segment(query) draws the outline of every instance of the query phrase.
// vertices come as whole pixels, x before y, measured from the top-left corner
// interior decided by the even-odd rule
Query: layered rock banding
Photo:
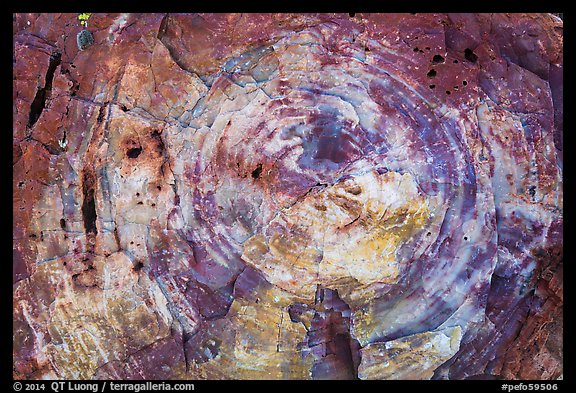
[[[562,376],[562,232],[563,224],[562,159],[562,20],[549,14],[92,14],[89,21],[94,43],[79,50],[76,36],[83,29],[75,14],[14,14],[13,22],[14,56],[13,123],[13,376],[20,379],[552,379]]]

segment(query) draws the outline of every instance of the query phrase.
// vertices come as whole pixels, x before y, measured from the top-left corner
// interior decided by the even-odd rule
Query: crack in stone
[[[42,113],[46,105],[46,101],[50,98],[55,70],[61,62],[61,53],[56,51],[51,54],[49,61],[49,65],[45,77],[45,82],[43,87],[38,89],[34,99],[30,107],[29,118],[27,128],[30,129],[35,125]]]
[[[160,25],[159,31],[157,35],[158,40],[165,46],[168,51],[171,58],[178,67],[187,73],[194,74],[191,70],[189,70],[186,66],[178,57],[175,52],[175,49],[168,43],[163,39],[166,33],[168,26],[169,14],[167,13],[163,18]]]
[[[82,214],[84,225],[86,235],[93,234],[94,236],[98,233],[96,225],[97,215],[95,201],[95,190],[96,178],[94,172],[89,166],[85,166],[83,170],[82,187],[83,202],[82,203]]]

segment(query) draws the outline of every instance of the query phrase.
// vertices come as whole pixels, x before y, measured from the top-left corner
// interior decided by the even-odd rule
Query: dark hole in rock
[[[32,128],[39,118],[45,107],[46,101],[50,97],[55,70],[61,62],[61,54],[58,52],[54,52],[49,59],[49,65],[45,77],[45,83],[43,87],[38,89],[29,110],[28,128]]]
[[[431,78],[436,76],[437,74],[436,70],[435,69],[431,69],[427,74],[427,76]]]
[[[136,204],[141,205],[144,203],[141,201],[140,201]]]
[[[418,46],[417,48],[416,46],[413,50],[414,52],[418,52],[419,50]]]
[[[431,89],[434,89],[436,86],[433,84],[429,85],[430,90]]]
[[[131,148],[127,150],[126,154],[130,159],[134,159],[138,157],[141,153],[142,151],[142,147],[134,147],[136,148]]]
[[[101,106],[99,110],[99,113],[97,119],[97,123],[102,123],[102,122],[104,118],[104,111],[105,107],[103,106]]]
[[[82,211],[82,215],[85,229],[85,233],[91,233],[98,234],[96,224],[97,217],[94,193],[95,193],[94,187],[96,182],[95,174],[85,168],[83,176],[82,187],[83,194]]]
[[[157,188],[160,192],[162,189],[163,188],[159,185],[158,184]]]
[[[80,84],[76,83],[75,83],[71,89],[71,96],[76,96],[78,91],[80,87]]]
[[[355,15],[355,13],[349,13],[349,17],[353,18]]]
[[[467,81],[465,80],[461,83],[465,86],[467,85]]]
[[[366,45],[365,50],[367,52],[371,51],[370,50]]]
[[[165,146],[161,136],[161,131],[157,130],[153,130],[150,137],[157,141],[157,149],[158,153],[162,154],[165,148]]]
[[[464,240],[468,240],[468,237],[466,236],[465,235]]]
[[[136,196],[139,197],[140,195],[139,191],[138,193],[137,191]]]
[[[258,166],[253,170],[251,174],[252,178],[257,179],[259,178],[262,172],[262,164],[258,164]]]
[[[443,63],[444,61],[444,57],[440,55],[434,55],[432,61],[435,64]]]
[[[63,218],[61,218],[60,221],[60,225],[62,229],[65,229],[66,227],[66,220]]]
[[[477,61],[478,57],[471,49],[467,48],[466,48],[464,52],[465,59],[473,63],[474,63]]]
[[[120,107],[123,112],[127,112],[128,110],[126,106],[122,104],[121,103]]]
[[[152,203],[151,206],[154,207],[157,205],[154,203]]]
[[[449,95],[452,93],[448,90],[447,89],[445,93],[448,95]]]
[[[454,60],[453,61],[454,64],[458,64],[458,60],[456,59]]]
[[[431,234],[431,232],[429,232],[428,231],[427,236],[430,236]]]
[[[145,265],[141,262],[138,262],[133,266],[133,270],[137,272],[141,270],[144,266]]]

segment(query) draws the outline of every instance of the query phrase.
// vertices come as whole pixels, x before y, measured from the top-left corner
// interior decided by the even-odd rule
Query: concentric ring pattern
[[[95,16],[95,45],[58,65],[59,78],[88,78],[88,62],[116,77],[94,82],[81,101],[62,90],[68,101],[63,119],[88,113],[83,132],[67,129],[68,147],[49,160],[56,174],[32,209],[58,220],[63,210],[78,251],[58,237],[44,252],[39,245],[24,280],[15,283],[15,326],[23,333],[29,328],[50,338],[14,355],[21,376],[33,358],[39,373],[67,378],[393,379],[556,378],[562,374],[561,330],[562,312],[562,21],[553,15],[431,15],[361,14],[339,15],[233,15]],[[47,309],[38,313],[29,285],[51,288]],[[50,103],[31,130],[41,136],[46,117],[58,107]],[[42,230],[49,220],[32,218],[23,231]],[[132,21],[137,32],[122,31]],[[524,364],[534,356],[538,366]],[[93,227],[86,223],[93,209]],[[79,321],[66,323],[67,314]]]

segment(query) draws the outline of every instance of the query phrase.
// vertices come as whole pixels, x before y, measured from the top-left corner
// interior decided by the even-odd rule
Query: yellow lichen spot
[[[87,22],[90,17],[93,14],[91,13],[80,13],[78,16],[78,20],[79,20],[82,26],[87,27]]]

